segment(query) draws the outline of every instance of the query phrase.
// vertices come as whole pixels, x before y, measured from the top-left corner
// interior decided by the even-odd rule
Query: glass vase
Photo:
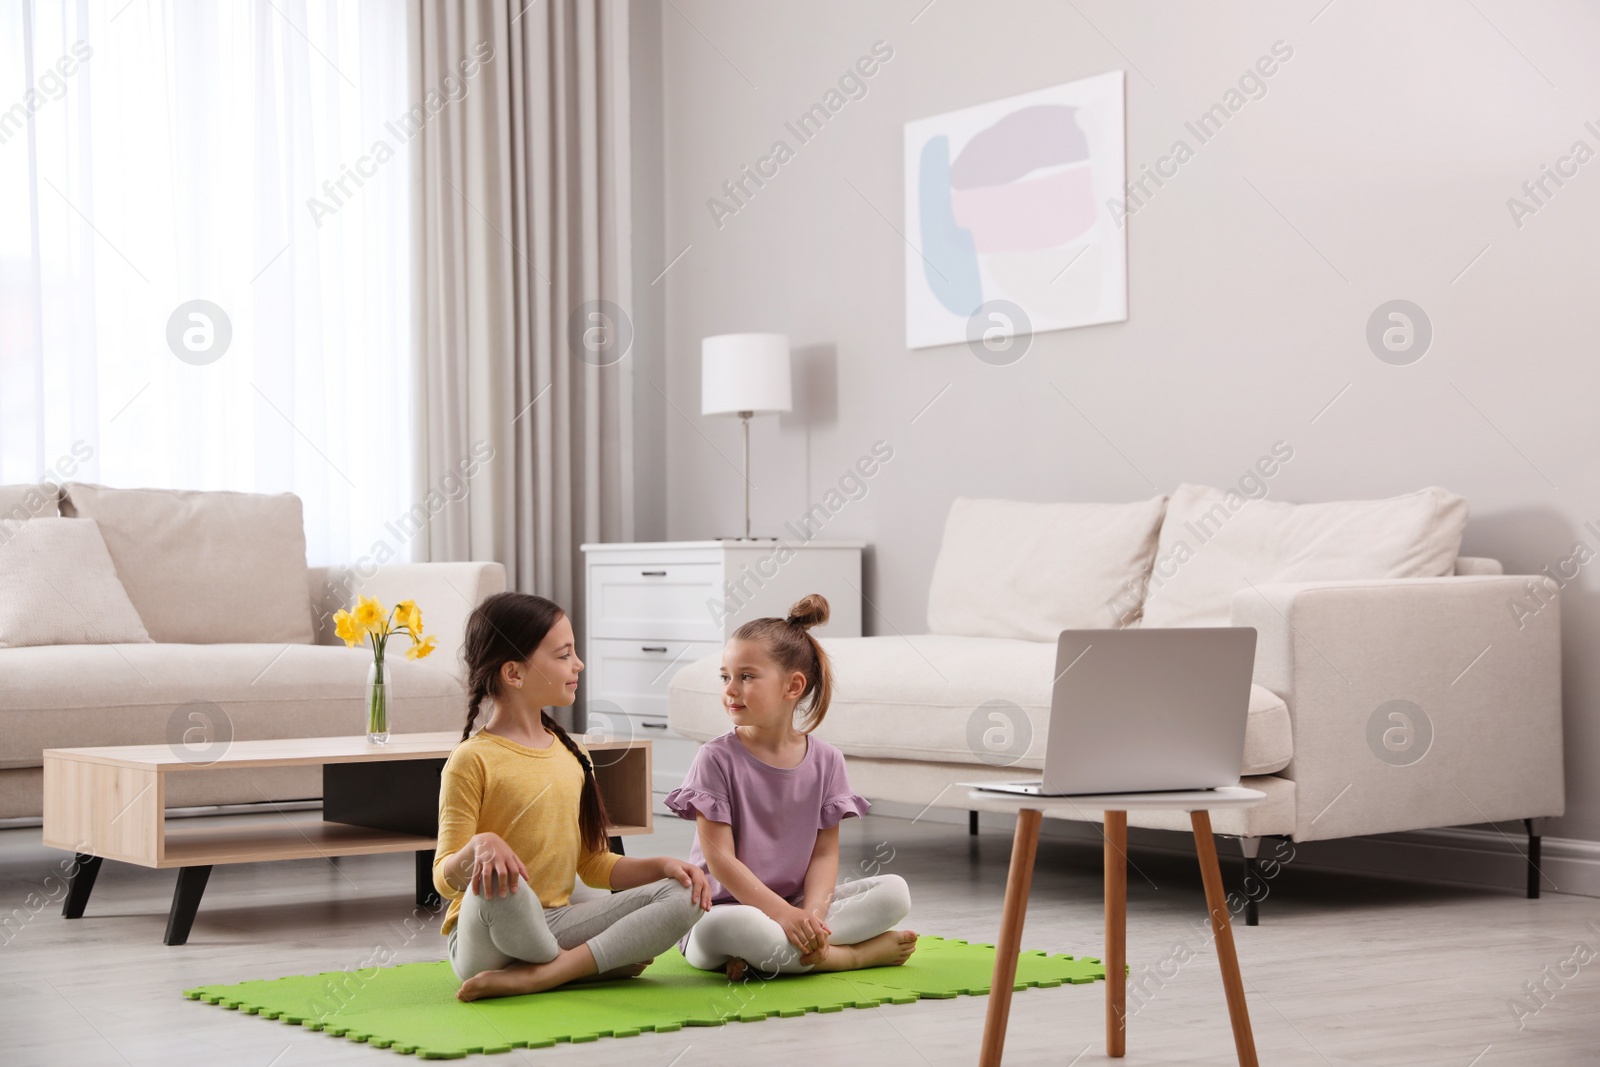
[[[366,690],[366,729],[368,741],[375,744],[386,744],[390,737],[388,710],[390,686],[390,675],[386,663],[376,660],[369,669]]]

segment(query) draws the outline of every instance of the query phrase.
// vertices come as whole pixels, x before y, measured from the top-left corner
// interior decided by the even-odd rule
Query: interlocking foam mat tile
[[[198,987],[184,991],[185,997],[427,1059],[455,1059],[474,1053],[491,1053],[680,1029],[803,1015],[989,992],[995,956],[993,946],[924,935],[905,965],[846,972],[727,980],[723,974],[694,970],[675,949],[661,956],[638,978],[574,985],[538,994],[461,1003],[454,998],[459,984],[447,962],[409,964]],[[1099,959],[1024,951],[1019,959],[1014,989],[1088,983],[1105,978]]]

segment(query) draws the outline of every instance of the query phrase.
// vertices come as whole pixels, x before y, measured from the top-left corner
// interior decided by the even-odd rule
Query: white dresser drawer
[[[595,711],[600,701],[608,702],[616,710],[631,715],[658,717],[663,723],[667,714],[668,688],[672,677],[683,666],[723,647],[721,640],[702,641],[594,639],[590,641],[582,685],[588,710]]]
[[[718,603],[722,568],[719,563],[684,563],[638,564],[592,563],[589,569],[588,631],[591,638],[624,638],[649,637],[688,641],[722,641],[723,631],[707,602]]]

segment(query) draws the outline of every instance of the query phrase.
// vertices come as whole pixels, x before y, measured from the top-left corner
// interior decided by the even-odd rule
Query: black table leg
[[[180,867],[170,912],[164,943],[168,945],[181,945],[186,943],[203,893],[212,869],[211,865]]]
[[[436,850],[426,849],[415,852],[415,876],[416,902],[417,906],[435,910],[442,903],[442,899],[436,891],[433,882],[433,863]]]
[[[81,918],[97,877],[102,861],[102,857],[80,854],[75,856],[75,872],[71,878],[63,904],[62,915],[67,919]]]

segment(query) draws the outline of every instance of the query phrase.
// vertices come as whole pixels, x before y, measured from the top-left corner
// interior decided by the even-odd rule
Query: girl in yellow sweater
[[[678,942],[710,906],[711,889],[703,871],[678,859],[621,857],[608,851],[605,814],[588,753],[542,709],[573,704],[582,664],[576,653],[572,625],[560,607],[545,598],[508,591],[486,598],[469,618],[464,648],[470,695],[466,729],[443,769],[434,880],[440,894],[451,901],[441,932],[449,936],[449,959],[462,984],[457,996],[462,1000],[539,992],[593,975],[603,979],[638,975],[656,954]],[[575,875],[593,887],[618,890],[605,898],[571,904]],[[486,699],[493,707],[481,730],[471,731]]]

